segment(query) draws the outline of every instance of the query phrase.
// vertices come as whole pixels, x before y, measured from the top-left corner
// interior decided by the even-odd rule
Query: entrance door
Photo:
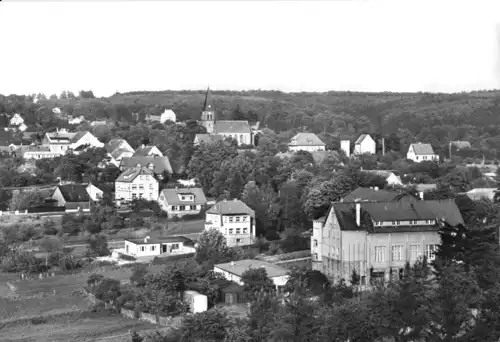
[[[167,251],[167,246],[168,245],[164,244],[162,246],[162,253],[166,253]]]

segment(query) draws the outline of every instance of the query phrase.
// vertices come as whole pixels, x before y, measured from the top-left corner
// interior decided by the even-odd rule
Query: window
[[[133,189],[131,190],[136,190],[137,189],[137,185],[133,184],[131,188]]]
[[[145,246],[141,246],[140,249],[141,252],[144,252],[145,250]]]
[[[235,221],[238,222],[240,222],[240,218],[238,215],[236,218],[235,216]]]
[[[241,234],[241,229],[240,228],[236,228],[236,234]]]
[[[392,261],[399,261],[403,260],[403,254],[402,256],[403,246],[399,245],[393,245],[392,248]]]
[[[196,205],[191,205],[190,208],[190,210],[196,210]]]
[[[153,184],[150,184],[149,187],[150,190],[153,190]]]
[[[375,249],[375,261],[378,262],[385,262],[385,255],[386,247],[384,246],[376,246]]]
[[[229,230],[229,234],[233,234],[233,228],[230,228]]]
[[[431,261],[435,260],[435,253],[437,252],[437,248],[438,246],[434,244],[430,244],[432,245],[426,245],[426,248],[425,255],[428,260]]]
[[[171,206],[171,210],[174,211],[176,210],[176,207],[175,206]]]
[[[243,228],[243,234],[247,234],[248,230],[247,228]]]
[[[242,218],[242,222],[245,222],[247,218],[248,217],[244,216]]]
[[[392,225],[400,225],[400,221],[392,221]]]
[[[151,247],[151,251],[155,251],[155,247],[157,246],[152,245]]]
[[[420,245],[409,245],[410,256],[410,260],[412,261],[416,261],[420,256]]]
[[[171,250],[174,250],[179,249],[179,244],[172,244],[171,246]]]
[[[136,199],[137,198],[137,194],[136,193],[132,193],[132,199]]]
[[[318,260],[318,255],[319,254],[315,253],[313,255],[313,260]]]
[[[143,184],[139,184],[139,190],[144,190],[144,185]]]
[[[181,196],[181,200],[185,200],[185,196]]]
[[[229,222],[232,223],[233,222],[233,218],[231,215],[229,218]]]
[[[318,246],[318,242],[315,238],[314,243],[314,247],[317,247]]]
[[[180,211],[184,211],[185,209],[185,205],[180,205],[179,208]]]
[[[143,197],[143,193],[139,193],[139,198],[142,199]]]
[[[236,241],[236,243],[241,243],[241,239],[239,238],[237,238]]]

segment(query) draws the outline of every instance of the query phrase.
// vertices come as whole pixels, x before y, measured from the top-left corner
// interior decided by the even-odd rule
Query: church
[[[208,88],[206,94],[203,109],[199,123],[206,128],[208,134],[197,134],[195,140],[195,144],[205,141],[212,140],[219,140],[209,138],[220,138],[221,140],[230,137],[236,140],[239,145],[254,145],[254,140],[255,134],[252,133],[252,128],[247,120],[217,120],[214,104],[211,93],[210,88]]]

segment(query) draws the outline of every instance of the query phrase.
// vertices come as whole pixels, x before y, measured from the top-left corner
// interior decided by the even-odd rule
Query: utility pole
[[[449,159],[451,160],[452,143],[450,141],[449,146]]]
[[[386,138],[382,137],[382,155],[385,156],[385,139]]]

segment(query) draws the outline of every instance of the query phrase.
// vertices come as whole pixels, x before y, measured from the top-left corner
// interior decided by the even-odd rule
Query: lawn
[[[39,324],[21,323],[16,323],[6,324],[0,331],[0,341],[58,341],[65,342],[70,341],[74,342],[93,341],[129,341],[128,335],[130,330],[134,330],[138,331],[154,329],[158,326],[149,323],[145,323],[134,319],[123,317],[118,314],[107,312],[90,312],[75,312],[70,314],[48,317]]]

